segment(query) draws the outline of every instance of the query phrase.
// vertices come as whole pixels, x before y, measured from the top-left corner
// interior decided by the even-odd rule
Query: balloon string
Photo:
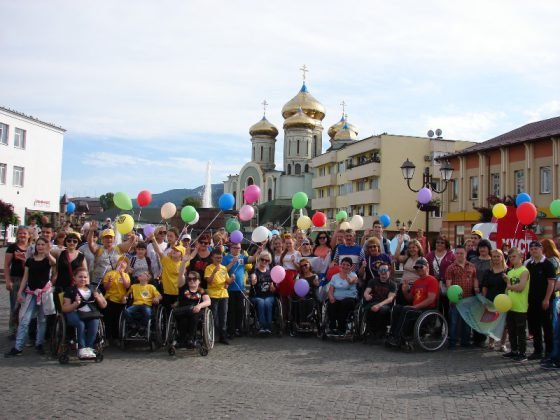
[[[409,227],[409,231],[412,226],[413,226],[420,211],[420,209],[417,209],[417,211],[414,217],[410,226]]]
[[[513,237],[515,238],[516,234],[517,234],[518,230],[520,224],[519,221],[518,221],[515,229]]]
[[[192,243],[193,244],[195,244],[202,235],[203,234],[205,233],[212,224],[218,217],[222,212],[222,210],[221,209],[211,221],[203,230]]]

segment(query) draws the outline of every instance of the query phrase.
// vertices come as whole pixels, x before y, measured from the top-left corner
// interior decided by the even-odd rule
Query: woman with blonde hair
[[[506,283],[504,276],[508,269],[503,252],[498,249],[490,251],[491,261],[490,270],[486,271],[481,282],[482,295],[493,302],[495,297],[499,294],[504,294],[506,289]],[[504,329],[500,342],[500,344],[497,344],[494,339],[490,338],[488,346],[489,349],[495,349],[499,351],[506,352],[507,329]]]

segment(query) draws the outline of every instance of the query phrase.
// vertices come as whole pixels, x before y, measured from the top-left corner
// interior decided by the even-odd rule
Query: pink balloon
[[[253,184],[254,185],[250,185],[245,189],[244,194],[245,202],[249,204],[253,204],[255,202],[260,198],[261,192],[260,188],[257,185]]]
[[[294,288],[295,293],[300,297],[304,297],[308,294],[310,287],[308,281],[305,279],[301,279],[301,278],[296,281]]]
[[[272,281],[277,284],[281,283],[284,279],[286,274],[285,269],[281,266],[276,265],[278,266],[273,267],[270,274],[271,276]]]
[[[244,205],[240,208],[239,213],[239,219],[242,221],[248,221],[252,219],[254,215],[254,208],[250,205]]]
[[[240,243],[243,239],[243,234],[238,230],[234,230],[230,235],[230,241],[235,244],[236,244]]]
[[[418,191],[417,195],[417,199],[420,204],[426,204],[430,202],[432,198],[432,194],[431,190],[425,187],[423,187]]]

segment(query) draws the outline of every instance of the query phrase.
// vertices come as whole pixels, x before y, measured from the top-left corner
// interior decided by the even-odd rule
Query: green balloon
[[[342,210],[336,214],[336,221],[339,222],[348,218],[348,215],[346,211]]]
[[[556,199],[551,202],[550,207],[549,207],[552,214],[556,217],[560,217],[560,199]]]
[[[294,194],[292,198],[292,202],[293,208],[297,209],[301,209],[305,208],[308,202],[308,197],[306,193],[302,192],[298,192]]]
[[[196,219],[196,209],[192,206],[188,205],[188,206],[183,207],[181,211],[181,216],[182,220],[186,223],[189,223]]]
[[[240,230],[240,224],[237,219],[233,218],[231,218],[226,222],[225,227],[227,232],[230,233],[237,230]]]
[[[131,210],[133,206],[132,207],[132,202],[130,198],[126,193],[122,192],[118,192],[114,194],[113,199],[114,203],[116,207],[122,210]]]
[[[463,297],[463,292],[462,288],[458,285],[453,285],[448,288],[447,294],[448,298],[451,303],[458,303]]]

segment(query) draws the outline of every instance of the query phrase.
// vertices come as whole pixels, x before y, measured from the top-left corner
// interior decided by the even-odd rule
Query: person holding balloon
[[[259,333],[271,333],[273,314],[273,307],[275,299],[276,286],[272,279],[271,274],[270,266],[272,258],[268,251],[263,251],[258,258],[256,266],[250,275],[250,300],[256,307],[260,328]]]
[[[317,289],[319,285],[319,277],[313,272],[310,261],[306,258],[302,258],[299,265],[300,269],[294,286],[295,295],[291,299],[291,306],[290,310],[291,316],[291,322],[299,323],[307,321],[310,314],[311,314],[316,303],[315,298]]]
[[[485,272],[480,285],[482,293],[487,299],[493,302],[497,295],[505,293],[506,283],[504,280],[504,275],[507,270],[507,265],[503,254],[501,250],[492,250],[490,254],[491,258],[491,266],[489,271]],[[507,348],[505,344],[507,339],[507,329],[504,329],[499,345],[490,337],[488,348],[499,350],[506,352]]]
[[[196,248],[191,255],[192,255],[192,259],[190,260],[189,271],[193,270],[199,273],[201,280],[201,286],[203,289],[207,289],[207,284],[204,275],[206,267],[212,263],[211,252],[209,248],[211,236],[207,233],[202,233],[204,234],[199,235],[196,241]]]
[[[207,291],[211,301],[211,307],[214,317],[215,329],[218,333],[220,337],[219,342],[228,346],[227,333],[227,325],[228,303],[229,294],[228,293],[228,287],[236,278],[235,274],[229,275],[227,266],[222,265],[223,255],[220,250],[214,249],[211,253],[212,263],[206,267],[204,275],[207,283]]]

